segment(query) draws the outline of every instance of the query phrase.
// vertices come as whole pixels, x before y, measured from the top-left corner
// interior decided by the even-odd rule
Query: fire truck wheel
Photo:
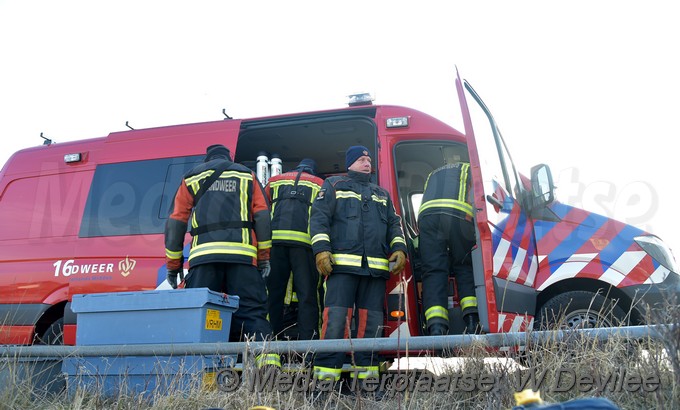
[[[63,345],[63,318],[61,318],[56,321],[50,325],[50,326],[39,338],[39,344],[50,345]]]
[[[626,315],[623,309],[618,305],[616,300],[609,299],[598,293],[586,291],[570,291],[558,295],[548,300],[539,310],[535,321],[537,329],[575,329],[605,327],[614,327],[627,324]]]

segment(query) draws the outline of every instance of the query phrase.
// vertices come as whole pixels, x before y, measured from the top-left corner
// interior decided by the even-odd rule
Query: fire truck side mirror
[[[539,164],[531,168],[531,181],[533,196],[533,204],[534,208],[543,207],[551,203],[555,199],[554,194],[555,187],[549,166],[545,164]]]

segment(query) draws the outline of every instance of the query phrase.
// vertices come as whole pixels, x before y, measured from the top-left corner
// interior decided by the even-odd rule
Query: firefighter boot
[[[470,313],[464,316],[464,320],[466,327],[465,333],[469,334],[477,334],[481,333],[481,327],[479,321],[479,317],[478,313],[474,312],[475,313]]]
[[[447,326],[445,324],[441,323],[436,323],[434,324],[433,324],[428,327],[428,331],[430,336],[436,336],[447,335],[449,330]]]

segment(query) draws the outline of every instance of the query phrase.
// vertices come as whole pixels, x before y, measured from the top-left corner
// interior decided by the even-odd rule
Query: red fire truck
[[[557,201],[549,166],[536,165],[528,176],[521,175],[489,110],[467,82],[456,77],[459,124],[455,127],[416,110],[399,106],[375,105],[359,96],[346,108],[245,119],[233,119],[109,133],[106,137],[27,148],[12,155],[0,174],[0,344],[75,343],[76,317],[68,305],[73,294],[145,290],[167,287],[163,231],[181,175],[201,161],[208,145],[222,143],[235,154],[235,161],[256,169],[259,153],[279,154],[284,172],[296,166],[302,158],[314,158],[322,175],[344,173],[344,151],[353,144],[369,147],[374,157],[374,181],[389,191],[400,215],[411,253],[404,276],[389,279],[385,308],[385,337],[424,335],[422,306],[416,248],[418,207],[428,173],[443,164],[462,160],[471,163],[477,243],[472,255],[481,323],[486,333],[526,330],[536,323],[554,321],[559,310],[566,326],[590,326],[617,322],[644,323],[646,310],[661,303],[665,295],[680,293],[679,269],[669,248],[658,237],[629,225]],[[452,280],[450,304],[451,333],[460,332],[463,328]]]

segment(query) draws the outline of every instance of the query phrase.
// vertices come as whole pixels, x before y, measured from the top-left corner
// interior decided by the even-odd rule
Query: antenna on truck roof
[[[40,137],[44,139],[43,145],[50,145],[54,142],[52,140],[44,136],[42,131],[40,134]]]
[[[130,130],[134,130],[134,128],[129,125],[128,121],[127,120],[125,124]]]
[[[226,109],[223,108],[222,112],[223,114],[226,118],[227,119],[234,119],[226,113]]]

